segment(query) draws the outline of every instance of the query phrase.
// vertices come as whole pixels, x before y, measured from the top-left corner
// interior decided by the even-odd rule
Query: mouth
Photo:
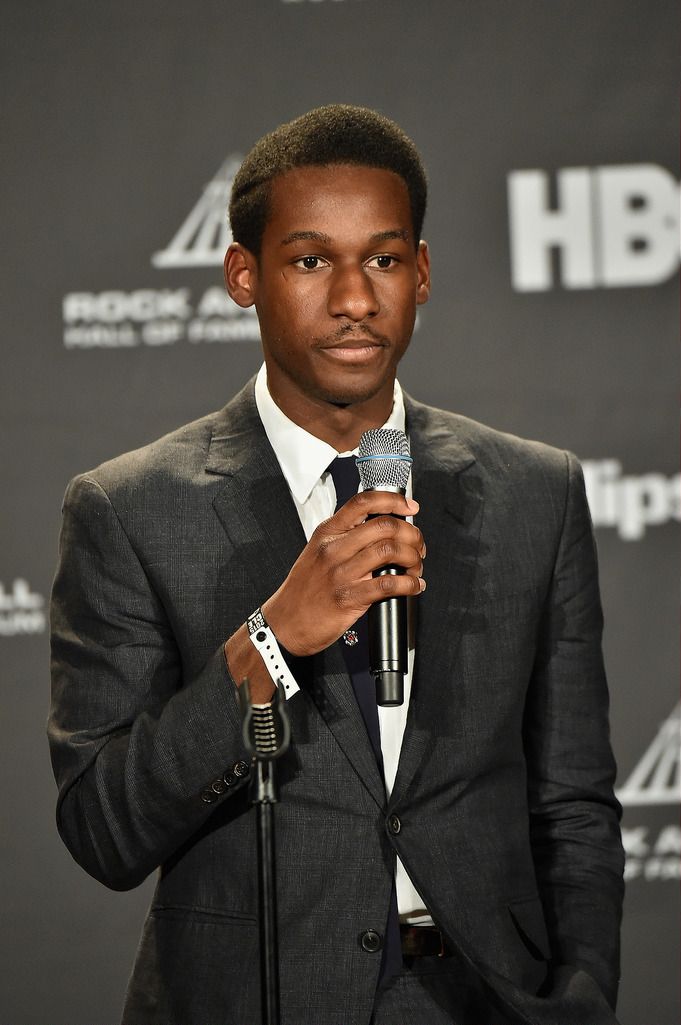
[[[333,360],[345,363],[356,364],[362,363],[377,357],[380,352],[387,347],[386,341],[373,335],[356,335],[352,334],[320,347],[320,351]]]
[[[335,361],[347,364],[363,364],[377,358],[378,354],[382,352],[384,346],[373,340],[360,341],[355,339],[352,344],[348,343],[326,347],[320,350],[325,356]]]

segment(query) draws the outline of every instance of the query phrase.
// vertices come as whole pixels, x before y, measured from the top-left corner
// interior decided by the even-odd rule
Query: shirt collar
[[[332,446],[317,438],[289,419],[276,404],[268,391],[266,368],[264,362],[257,375],[255,385],[255,399],[258,412],[266,434],[276,456],[288,485],[296,501],[301,505],[308,499],[312,490],[333,459],[339,454]],[[405,431],[405,413],[402,389],[395,379],[392,411],[383,427]],[[351,453],[339,453],[347,456]]]

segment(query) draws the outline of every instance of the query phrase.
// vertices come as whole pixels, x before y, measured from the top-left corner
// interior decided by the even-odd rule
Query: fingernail
[[[423,592],[426,588],[426,583],[425,579],[421,578],[419,578],[420,590],[420,592]]]

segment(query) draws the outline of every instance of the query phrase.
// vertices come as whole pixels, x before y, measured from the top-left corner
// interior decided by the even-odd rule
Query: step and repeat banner
[[[620,1014],[623,1025],[678,1025],[679,727],[676,606],[681,488],[676,437],[678,213],[676,118],[677,13],[672,0],[421,0],[239,0],[45,4],[10,0],[3,5],[3,318],[1,391],[2,535],[0,550],[0,647],[3,711],[3,808],[0,1020],[6,1025],[115,1025],[152,880],[133,893],[113,894],[85,876],[60,844],[54,824],[55,793],[43,731],[48,705],[47,603],[55,564],[62,495],[69,477],[224,404],[260,365],[258,327],[253,312],[232,306],[222,290],[221,262],[230,238],[225,212],[232,177],[242,155],[262,133],[318,104],[341,101],[372,106],[397,120],[417,143],[428,167],[431,191],[425,234],[431,245],[434,287],[399,376],[411,395],[501,428],[571,449],[583,462],[601,564],[612,719],[628,866]]]

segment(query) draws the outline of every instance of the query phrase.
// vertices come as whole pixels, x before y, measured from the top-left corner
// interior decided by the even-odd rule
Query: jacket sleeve
[[[620,807],[614,796],[615,765],[609,739],[607,687],[601,649],[602,622],[595,548],[581,470],[574,456],[567,454],[567,486],[563,523],[551,583],[539,631],[537,654],[527,702],[524,727],[528,774],[531,844],[555,964],[574,965],[591,973],[614,1008],[619,974],[619,933],[623,888],[623,855],[619,827]]]
[[[48,729],[53,767],[59,789],[57,816],[59,832],[76,861],[95,878],[117,890],[136,886],[197,830],[220,803],[241,787],[249,771],[242,742],[237,692],[220,646],[194,678],[185,678],[169,615],[154,590],[104,490],[96,481],[84,476],[72,481],[65,495],[59,558],[51,605],[52,701]]]

